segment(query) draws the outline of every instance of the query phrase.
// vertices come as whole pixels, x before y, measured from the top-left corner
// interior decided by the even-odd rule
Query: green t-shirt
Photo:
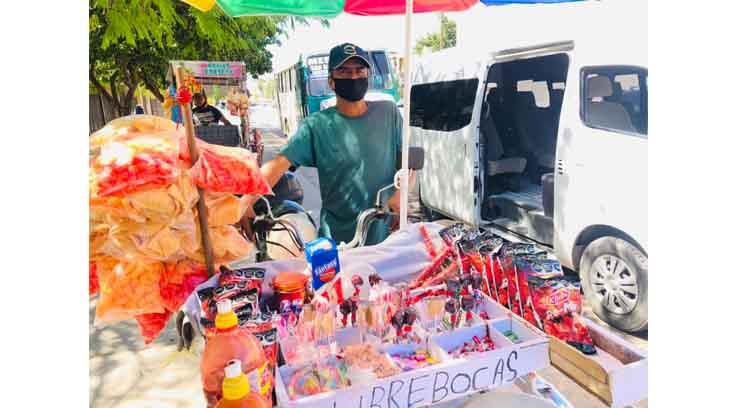
[[[396,170],[397,157],[401,148],[402,118],[395,104],[387,101],[368,101],[368,110],[364,115],[353,118],[342,115],[334,107],[315,113],[303,121],[295,134],[281,152],[290,162],[297,166],[317,167],[322,200],[319,235],[333,238],[337,243],[350,241],[355,234],[357,217],[363,210],[374,207],[377,191],[392,183]],[[376,222],[368,232],[367,245],[379,243],[387,237],[387,225],[383,222]],[[393,191],[389,190],[383,197],[384,204]]]

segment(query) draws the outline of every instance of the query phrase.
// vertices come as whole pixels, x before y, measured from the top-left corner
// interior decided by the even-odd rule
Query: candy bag
[[[173,312],[168,310],[162,313],[151,313],[135,316],[135,320],[136,320],[140,329],[140,332],[144,340],[145,345],[152,343],[164,329]]]
[[[110,257],[103,257],[96,261],[100,287],[100,296],[96,308],[96,321],[100,323],[112,323],[131,318],[137,315],[149,313],[164,313],[164,308],[159,289],[160,276],[164,267],[161,262],[130,262],[120,261]]]

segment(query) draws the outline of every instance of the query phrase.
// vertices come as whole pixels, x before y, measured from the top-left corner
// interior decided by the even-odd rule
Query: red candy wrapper
[[[139,326],[141,334],[144,340],[145,345],[152,343],[164,329],[173,312],[170,311],[166,311],[163,313],[151,313],[134,316]]]

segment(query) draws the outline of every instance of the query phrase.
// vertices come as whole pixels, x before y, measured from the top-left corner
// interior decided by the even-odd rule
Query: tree
[[[456,46],[456,25],[455,21],[448,19],[445,15],[441,13],[440,24],[440,28],[439,32],[430,33],[423,37],[417,40],[415,48],[416,54],[421,55],[426,48],[429,48],[432,52]]]
[[[142,84],[162,102],[169,60],[243,60],[246,64],[247,72],[254,77],[272,69],[271,54],[265,46],[279,43],[279,35],[284,34],[287,27],[296,21],[306,24],[306,20],[283,17],[252,17],[230,18],[217,7],[205,14],[178,0],[91,0],[89,19],[89,83],[116,109],[118,116],[129,114],[134,103],[134,91]]]

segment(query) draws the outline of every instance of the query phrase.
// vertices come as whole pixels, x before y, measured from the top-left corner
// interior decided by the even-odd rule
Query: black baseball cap
[[[328,68],[330,73],[338,68],[348,60],[352,58],[359,58],[369,69],[371,66],[367,52],[355,45],[350,43],[343,43],[331,49],[329,55]]]

